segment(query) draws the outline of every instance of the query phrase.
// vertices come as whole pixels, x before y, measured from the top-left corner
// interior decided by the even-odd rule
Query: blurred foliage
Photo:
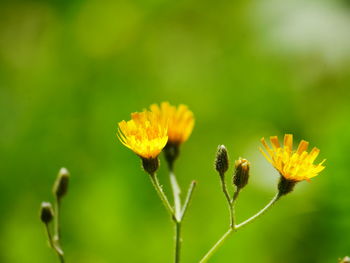
[[[327,158],[327,169],[311,182],[299,184],[294,193],[284,198],[265,216],[233,236],[210,261],[213,262],[333,262],[349,253],[350,239],[349,167],[350,129],[350,6],[345,0],[297,1],[198,1],[134,0],[128,1],[98,0],[44,0],[0,1],[0,156],[0,263],[38,263],[57,262],[54,253],[48,249],[44,229],[38,218],[40,202],[50,200],[52,184],[60,167],[66,166],[73,176],[70,191],[64,202],[62,214],[63,240],[68,262],[86,263],[135,262],[172,262],[173,232],[171,224],[136,156],[120,144],[115,136],[118,121],[129,118],[130,112],[142,110],[152,103],[167,100],[174,104],[186,103],[196,115],[196,125],[190,140],[183,145],[175,172],[184,191],[192,178],[198,180],[198,186],[183,228],[183,262],[196,262],[224,232],[228,225],[228,211],[213,164],[217,144],[226,144],[232,161],[242,155],[252,163],[252,178],[238,201],[237,214],[239,222],[258,211],[275,193],[277,174],[258,152],[259,140],[262,136],[294,134],[298,140],[304,138],[321,149],[320,159]],[[159,176],[167,191],[169,186],[163,158]]]

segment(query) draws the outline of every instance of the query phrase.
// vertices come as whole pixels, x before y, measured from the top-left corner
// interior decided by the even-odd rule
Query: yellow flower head
[[[118,123],[119,128],[117,136],[122,143],[127,147],[133,151],[138,155],[143,158],[149,159],[153,159],[157,157],[160,153],[166,144],[168,139],[167,130],[167,123],[160,119],[158,115],[148,111],[144,111],[139,113],[131,113],[131,120],[127,121],[122,121]]]
[[[173,144],[180,144],[186,141],[190,135],[193,129],[194,125],[194,119],[193,114],[186,105],[181,104],[177,107],[171,105],[167,102],[163,102],[159,107],[156,103],[150,106],[151,111],[159,116],[162,120],[168,121],[168,132],[169,142]]]
[[[296,151],[293,151],[293,134],[286,134],[284,138],[284,143],[282,147],[280,145],[277,136],[270,137],[272,148],[268,146],[264,138],[260,139],[263,145],[267,152],[266,154],[260,147],[260,150],[265,157],[279,172],[282,176],[288,180],[294,181],[296,182],[304,180],[309,180],[314,177],[318,175],[325,167],[322,165],[325,160],[318,164],[317,165],[313,164],[320,151],[317,147],[314,147],[309,154],[307,150],[309,143],[306,141],[302,140],[299,145]]]

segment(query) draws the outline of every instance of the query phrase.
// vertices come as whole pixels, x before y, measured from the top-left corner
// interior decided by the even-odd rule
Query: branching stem
[[[160,184],[156,175],[157,174],[152,174],[154,175],[150,175],[150,177],[152,184],[153,185],[161,200],[166,209],[172,217],[173,219],[175,215],[174,213],[174,210],[170,204],[163,190],[161,185]]]
[[[45,222],[45,227],[47,234],[48,239],[50,247],[54,250],[58,257],[60,261],[60,263],[64,263],[65,262],[64,258],[64,254],[58,243],[53,238],[51,234],[51,232],[48,224],[46,223]]]
[[[262,215],[278,201],[281,196],[280,196],[278,192],[269,203],[261,210],[256,214],[243,222],[235,226],[235,230],[237,230],[252,222]]]
[[[232,233],[252,222],[262,215],[278,201],[281,196],[278,192],[269,203],[262,209],[256,214],[243,222],[237,225],[230,226],[230,228],[224,234],[214,245],[204,256],[199,262],[200,263],[204,263],[208,261],[211,257],[218,249],[227,239]],[[234,206],[235,202],[238,197],[239,193],[239,189],[237,189],[230,204],[232,204],[232,208],[233,214],[234,216]]]
[[[181,232],[182,221],[189,205],[194,190],[197,183],[194,181],[191,183],[187,193],[186,199],[182,208],[181,203],[181,196],[180,198],[181,191],[176,179],[176,177],[172,170],[170,173],[170,181],[173,193],[174,203],[174,208],[170,203],[160,184],[156,174],[150,175],[150,179],[164,206],[170,215],[175,226],[175,242],[174,263],[180,263],[181,243],[182,243]]]
[[[64,257],[64,253],[61,247],[60,240],[61,240],[60,221],[60,212],[61,202],[60,198],[57,198],[56,196],[55,203],[55,227],[55,232],[54,237],[51,241],[52,247],[55,251],[61,263],[63,263],[65,262]]]

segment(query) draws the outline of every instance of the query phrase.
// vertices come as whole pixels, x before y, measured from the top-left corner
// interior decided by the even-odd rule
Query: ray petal
[[[307,150],[309,144],[310,143],[304,140],[302,140],[299,145],[297,151],[298,154],[300,155],[305,151]]]
[[[280,148],[280,144],[278,140],[278,137],[276,136],[272,136],[271,135],[270,140],[275,151],[277,148]]]
[[[286,149],[287,147],[289,151],[292,151],[293,147],[293,135],[291,134],[285,134],[284,139],[284,146]]]

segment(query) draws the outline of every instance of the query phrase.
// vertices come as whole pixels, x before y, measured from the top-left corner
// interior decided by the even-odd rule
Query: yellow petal
[[[304,140],[302,140],[299,145],[297,151],[297,152],[299,155],[303,153],[302,152],[307,150],[309,144],[310,143]]]
[[[288,149],[290,151],[292,151],[293,145],[293,135],[291,134],[286,134],[284,137],[284,147]]]
[[[272,136],[271,135],[270,140],[274,149],[280,148],[280,143],[279,145],[278,137],[276,136]]]

